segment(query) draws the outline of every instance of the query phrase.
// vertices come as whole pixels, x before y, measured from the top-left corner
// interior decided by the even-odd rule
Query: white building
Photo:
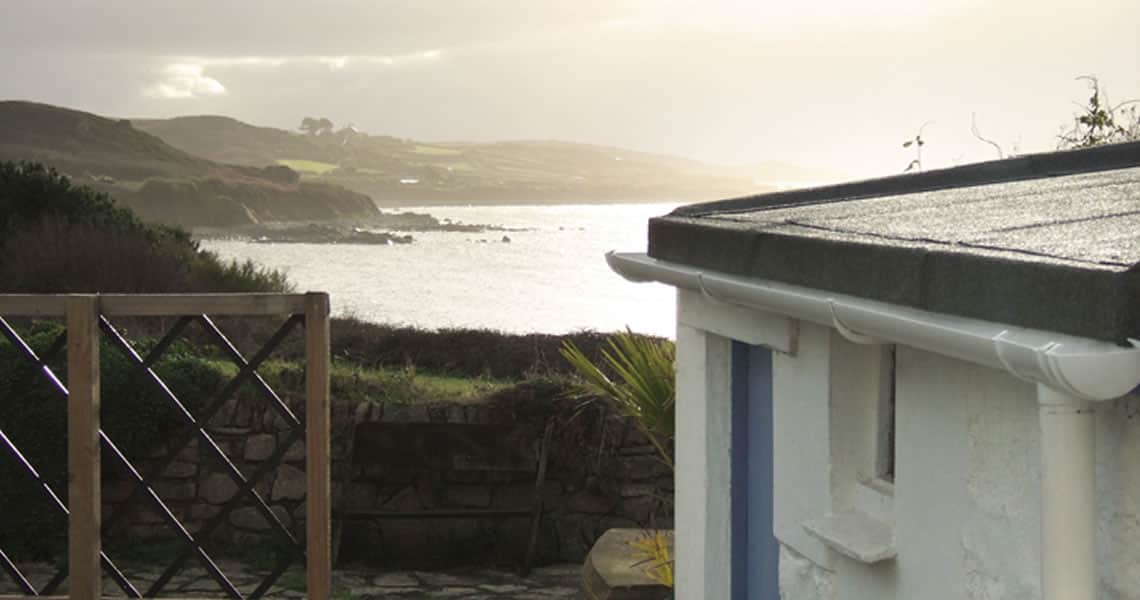
[[[731,598],[840,599],[1140,599],[1140,397],[1129,394],[1140,382],[1140,352],[1128,342],[1140,333],[1140,143],[1038,155],[932,172],[685,207],[649,223],[649,254],[610,254],[611,268],[634,281],[660,281],[678,288],[678,384],[676,510],[677,597],[688,600]]]

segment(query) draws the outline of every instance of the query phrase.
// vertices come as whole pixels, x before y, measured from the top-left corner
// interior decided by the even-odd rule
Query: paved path
[[[333,578],[333,600],[385,598],[460,599],[569,599],[581,597],[578,591],[580,564],[564,564],[537,568],[525,579],[512,572],[481,568],[467,568],[442,571],[384,571],[362,568],[337,569]],[[161,596],[171,598],[225,598],[215,582],[201,569],[193,569],[176,576],[164,590]],[[286,572],[265,597],[299,600],[304,597],[305,578],[303,569],[295,568]],[[235,562],[218,560],[219,567],[244,594],[252,591],[260,581],[259,572]],[[161,568],[124,566],[124,573],[141,592],[161,574]],[[50,578],[52,571],[48,565],[20,565],[33,584],[40,584]],[[18,589],[0,570],[0,594],[18,593]],[[103,587],[108,594],[120,590],[108,579]]]

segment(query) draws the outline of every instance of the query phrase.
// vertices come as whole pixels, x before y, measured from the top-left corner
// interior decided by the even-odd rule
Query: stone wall
[[[537,547],[537,562],[580,561],[603,531],[616,527],[672,527],[672,475],[629,419],[613,414],[540,411],[496,404],[414,406],[373,404],[353,410],[333,409],[334,505],[347,509],[382,509],[412,512],[436,508],[500,509],[531,506],[535,474],[488,469],[486,465],[420,465],[401,469],[378,465],[366,455],[370,436],[380,429],[368,424],[431,424],[459,429],[472,424],[505,426],[507,431],[531,432],[548,418],[555,419],[547,477],[542,490],[545,508]],[[342,560],[424,568],[454,564],[517,562],[527,542],[530,518],[501,519],[399,519],[370,522],[353,521],[343,526],[334,518],[334,536]],[[210,547],[271,548],[275,545],[264,517],[246,500],[222,514],[238,487],[202,440],[196,440],[176,457],[157,480],[156,490],[192,533],[210,528]],[[285,420],[263,407],[229,405],[211,423],[210,432],[218,447],[248,477],[264,464],[290,435]],[[299,440],[283,451],[282,465],[269,470],[255,488],[298,539],[304,535],[304,442]],[[176,533],[138,499],[113,533],[134,542],[173,538]],[[126,499],[131,487],[127,480],[104,481],[105,516]],[[167,455],[161,448],[139,469],[145,472]],[[356,451],[350,454],[352,428],[357,428]],[[303,418],[299,404],[292,402],[295,412]],[[434,439],[418,442],[429,448]]]

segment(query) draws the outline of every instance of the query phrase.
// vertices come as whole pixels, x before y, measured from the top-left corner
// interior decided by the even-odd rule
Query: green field
[[[453,156],[461,154],[459,150],[451,148],[425,145],[416,145],[413,151],[416,154],[436,156]]]
[[[308,174],[321,175],[338,168],[335,164],[316,161],[295,159],[278,159],[276,162],[281,165],[286,166],[293,170],[303,174]]]

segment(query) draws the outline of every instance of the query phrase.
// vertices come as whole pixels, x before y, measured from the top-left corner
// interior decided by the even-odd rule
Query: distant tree
[[[1076,79],[1086,81],[1090,86],[1092,94],[1084,105],[1078,105],[1082,112],[1075,115],[1072,127],[1058,135],[1058,149],[1084,148],[1106,144],[1140,140],[1140,113],[1138,107],[1140,100],[1134,99],[1113,105],[1101,87],[1097,77],[1085,75]]]
[[[324,118],[304,117],[299,129],[309,135],[315,136],[333,132],[335,125],[331,120]]]
[[[262,171],[265,176],[270,179],[276,181],[291,184],[298,183],[301,175],[289,167],[284,165],[271,165],[263,168]]]

